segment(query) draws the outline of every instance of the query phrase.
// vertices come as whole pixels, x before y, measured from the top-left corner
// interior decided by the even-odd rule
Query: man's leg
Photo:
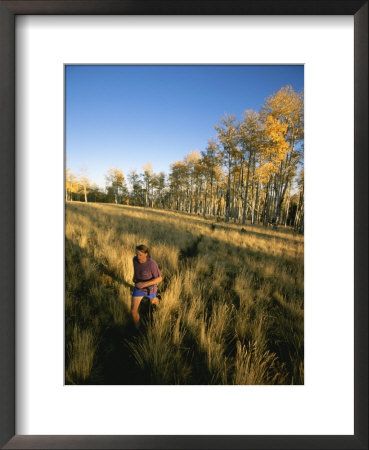
[[[149,299],[151,300],[151,304],[154,305],[158,306],[159,305],[159,301],[158,297],[153,297],[155,298]]]
[[[132,297],[131,306],[131,311],[132,319],[134,324],[137,329],[139,328],[139,324],[140,318],[138,310],[139,308],[140,303],[143,297]]]

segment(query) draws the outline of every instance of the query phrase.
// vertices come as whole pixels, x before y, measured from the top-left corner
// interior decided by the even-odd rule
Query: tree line
[[[106,183],[105,190],[101,190],[97,185],[91,184],[85,175],[78,178],[67,168],[66,179],[66,201],[78,200],[88,202],[105,202],[174,210],[192,213],[229,222],[271,225],[276,228],[280,225],[291,226],[303,234],[304,229],[304,175],[303,164],[304,140],[303,93],[294,91],[291,86],[286,86],[266,99],[260,111],[246,110],[241,120],[237,120],[234,115],[225,115],[215,127],[216,138],[209,140],[204,151],[191,151],[183,160],[172,162],[168,176],[163,173],[154,174],[150,162],[142,168],[143,172],[129,171],[126,181],[122,169],[110,169],[105,176]]]

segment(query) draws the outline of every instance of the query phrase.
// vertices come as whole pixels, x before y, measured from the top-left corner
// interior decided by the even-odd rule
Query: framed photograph
[[[368,4],[364,1],[320,2],[231,2],[226,4],[142,2],[133,4],[124,1],[0,1],[1,179],[4,196],[2,216],[0,442],[4,448],[368,448],[367,333],[368,138],[367,67]],[[151,276],[141,272],[149,265]]]

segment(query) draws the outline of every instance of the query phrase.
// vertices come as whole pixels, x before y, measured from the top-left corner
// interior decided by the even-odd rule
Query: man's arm
[[[162,277],[160,276],[161,277],[154,278],[150,280],[142,282],[139,282],[135,284],[136,288],[140,289],[151,286],[151,285],[158,284],[162,281]]]

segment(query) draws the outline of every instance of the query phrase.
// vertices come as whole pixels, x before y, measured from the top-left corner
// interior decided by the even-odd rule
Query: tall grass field
[[[65,384],[177,384],[201,385],[208,384],[267,385],[304,384],[304,238],[285,227],[275,230],[257,225],[240,225],[183,213],[121,205],[66,202],[65,243]],[[158,264],[164,279],[159,288],[162,300],[154,312],[146,299],[141,302],[140,311],[142,325],[136,334],[130,315],[131,296],[133,285],[133,258],[137,244],[146,244],[150,249],[150,255]]]

